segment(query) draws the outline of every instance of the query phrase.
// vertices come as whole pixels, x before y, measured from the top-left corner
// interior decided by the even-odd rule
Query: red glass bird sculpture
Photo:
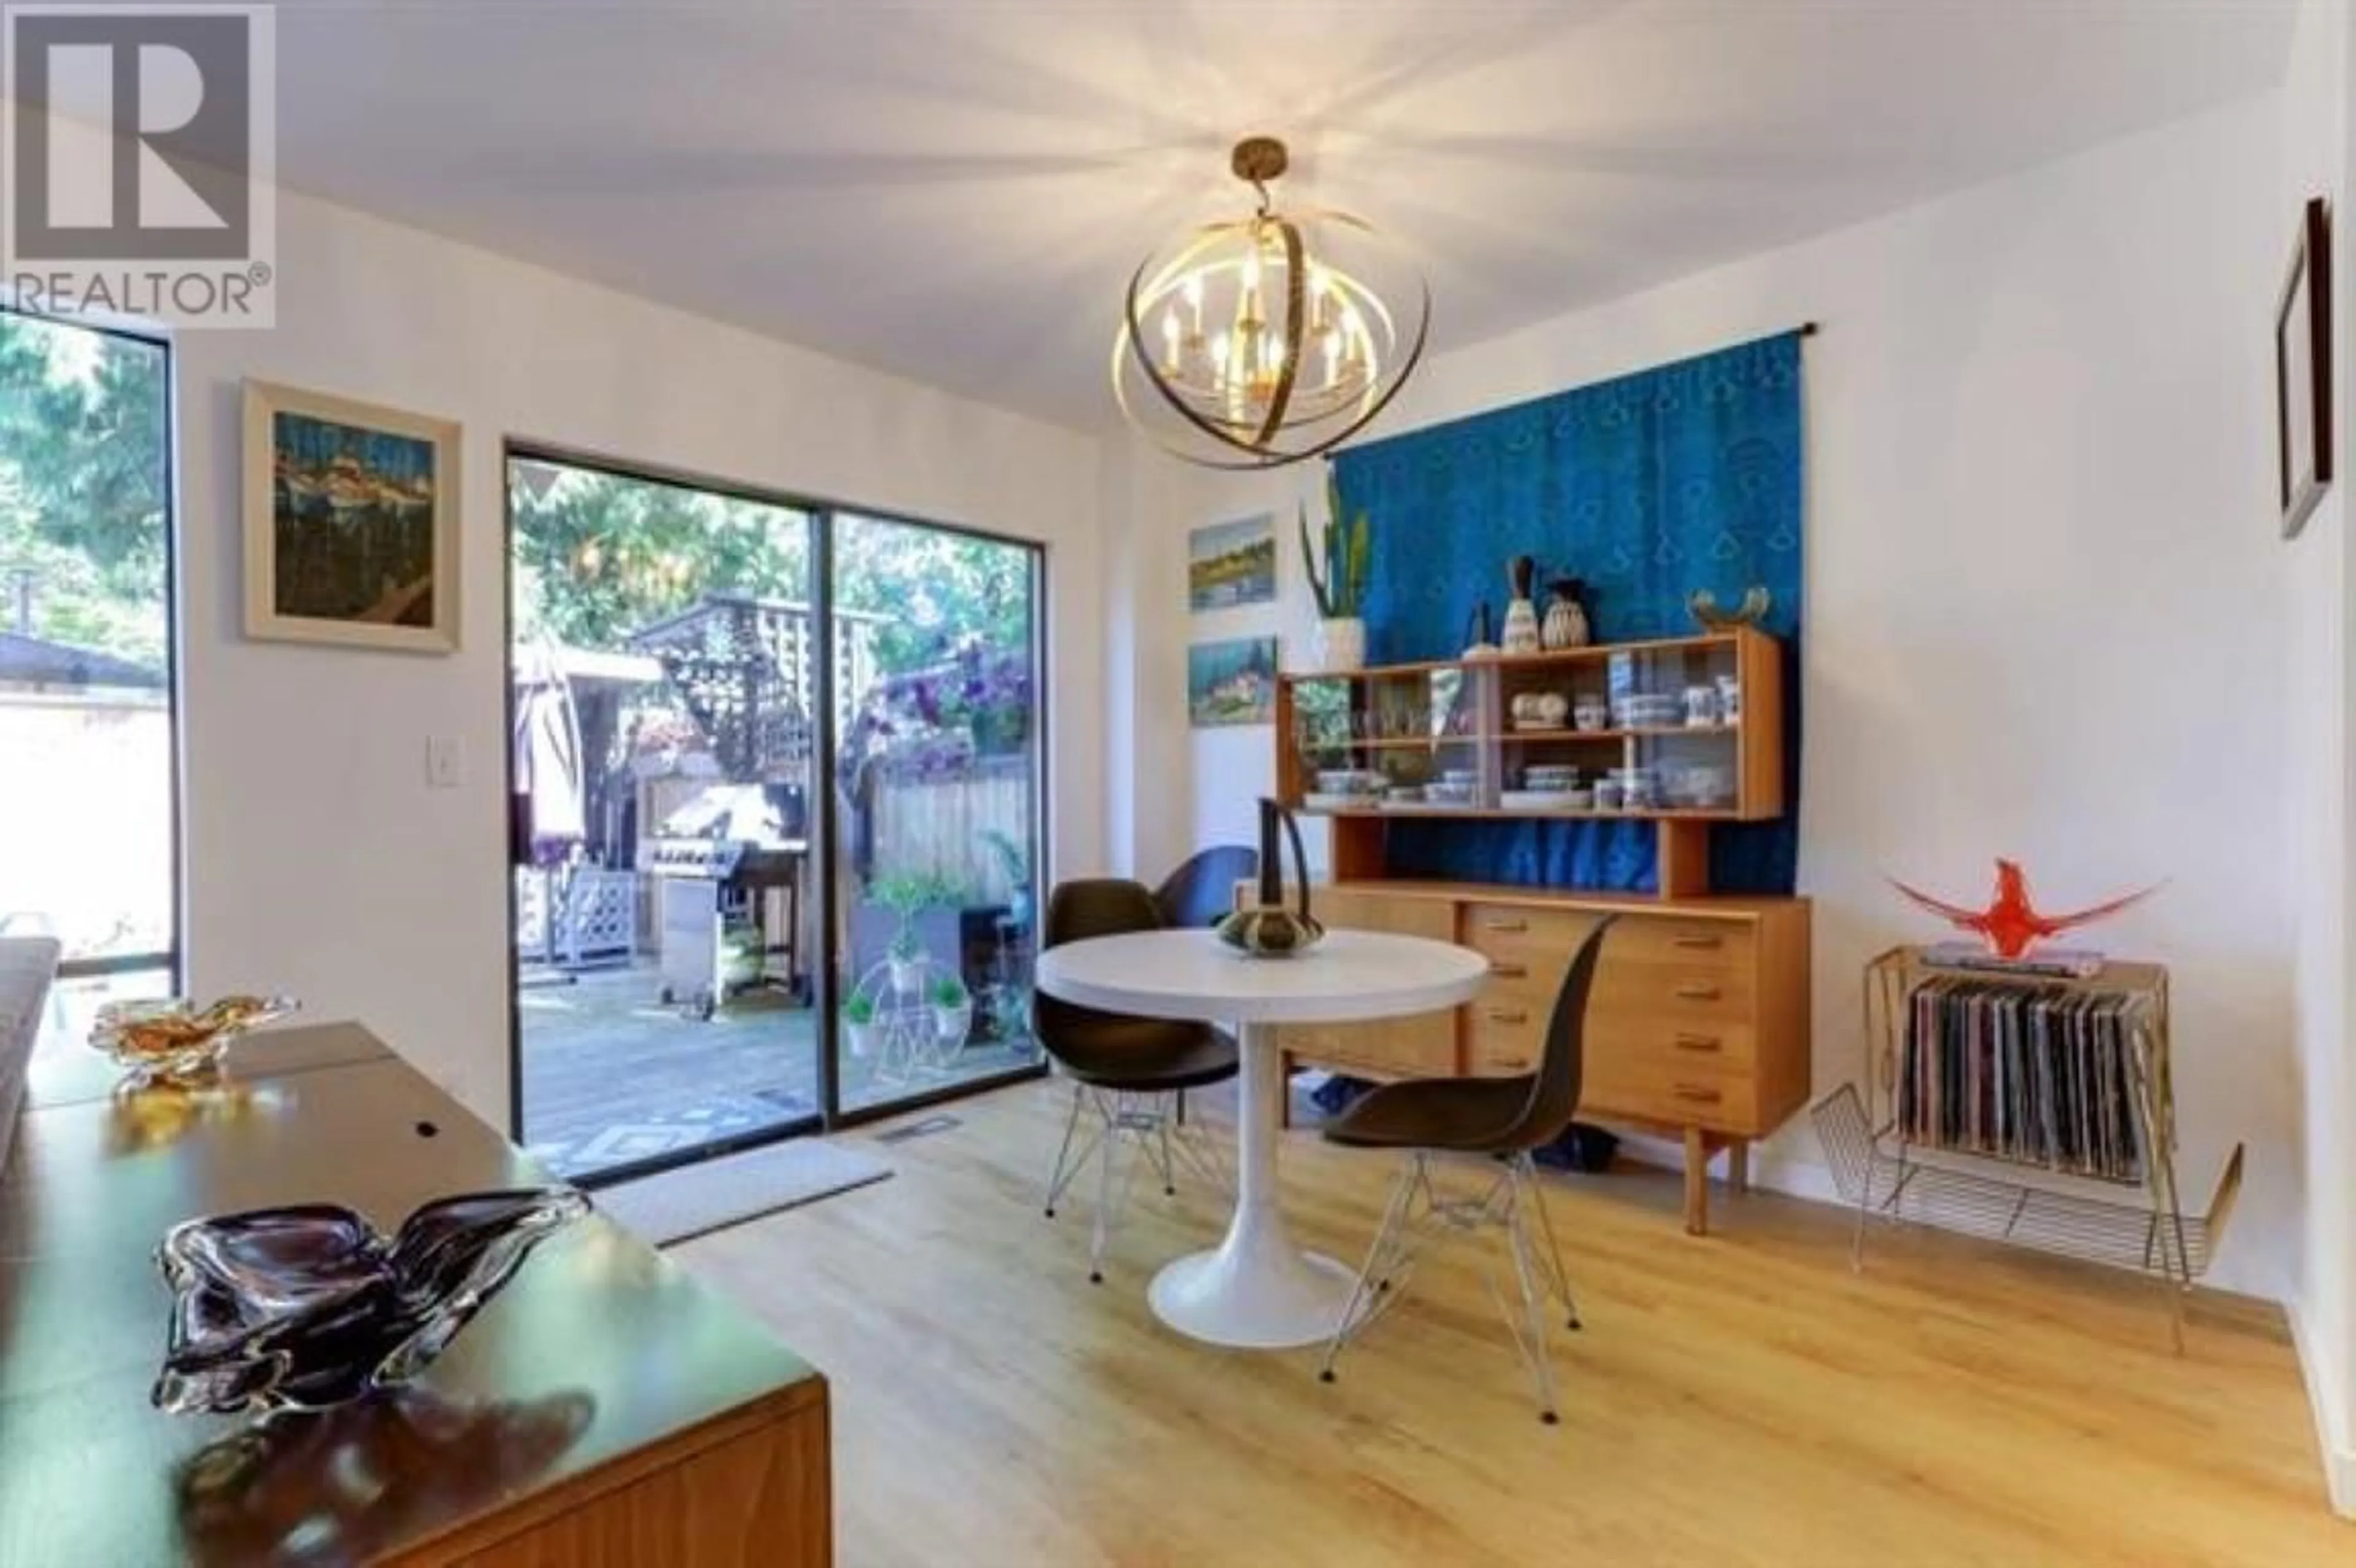
[[[1955,928],[1979,935],[1994,955],[2010,960],[2024,957],[2041,941],[2116,912],[2158,891],[2160,884],[2076,912],[2059,915],[2041,915],[2032,904],[2024,872],[2018,863],[1998,858],[1993,900],[1986,910],[1977,912],[1950,904],[1891,879],[1892,885],[1914,902],[1947,919]]]

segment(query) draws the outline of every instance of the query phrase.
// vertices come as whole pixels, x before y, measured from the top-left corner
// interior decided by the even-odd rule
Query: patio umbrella
[[[552,645],[542,643],[528,650],[526,667],[518,671],[513,747],[514,785],[524,814],[523,826],[532,864],[545,866],[562,863],[586,837],[581,732],[569,683],[562,675]]]

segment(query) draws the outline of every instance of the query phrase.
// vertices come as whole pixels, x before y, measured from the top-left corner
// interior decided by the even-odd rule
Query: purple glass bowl
[[[327,1409],[408,1380],[428,1365],[513,1274],[533,1245],[587,1211],[586,1198],[562,1186],[448,1197],[420,1207],[390,1240],[349,1209],[327,1205],[295,1206],[188,1221],[169,1230],[157,1249],[157,1263],[175,1295],[166,1360],[151,1395],[157,1407],[178,1413]]]

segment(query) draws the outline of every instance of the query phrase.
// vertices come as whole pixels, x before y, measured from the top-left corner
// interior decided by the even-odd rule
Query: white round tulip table
[[[1273,1349],[1314,1343],[1333,1332],[1355,1280],[1351,1270],[1330,1257],[1304,1253],[1292,1242],[1279,1205],[1276,1173],[1280,1113],[1287,1086],[1272,1025],[1376,1020],[1451,1008],[1472,998],[1489,973],[1487,959],[1472,950],[1441,942],[1378,933],[1339,930],[1296,957],[1251,958],[1227,947],[1205,929],[1123,933],[1057,945],[1039,954],[1035,980],[1038,989],[1068,1003],[1136,1016],[1233,1024],[1240,1044],[1237,1204],[1228,1232],[1218,1248],[1181,1258],[1161,1270],[1149,1295],[1156,1314],[1173,1328],[1198,1339],[1231,1347]]]

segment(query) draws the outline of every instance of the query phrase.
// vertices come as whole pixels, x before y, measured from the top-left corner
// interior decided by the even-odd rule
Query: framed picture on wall
[[[2325,199],[2318,197],[2308,200],[2276,321],[2276,374],[2279,507],[2284,538],[2296,538],[2333,477],[2329,212]]]
[[[1198,643],[1188,646],[1188,709],[1190,725],[1199,728],[1269,723],[1273,720],[1279,652],[1277,638],[1272,635]]]
[[[1190,611],[1195,613],[1273,602],[1276,597],[1276,551],[1273,513],[1265,514],[1196,529],[1189,533],[1188,584]]]
[[[242,522],[245,560],[245,630],[251,637],[442,654],[455,652],[459,636],[460,425],[454,422],[258,380],[244,385]]]

